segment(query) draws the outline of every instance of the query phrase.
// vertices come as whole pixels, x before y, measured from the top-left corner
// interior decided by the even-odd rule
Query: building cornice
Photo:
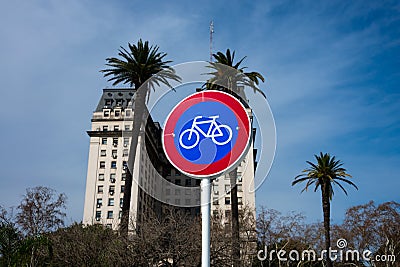
[[[128,131],[116,130],[114,131],[87,131],[87,134],[91,137],[123,137],[121,136],[127,137],[131,137],[132,135],[132,131]]]

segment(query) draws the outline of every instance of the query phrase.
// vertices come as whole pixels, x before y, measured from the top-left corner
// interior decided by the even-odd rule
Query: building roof
[[[120,107],[124,108],[128,107],[128,104],[132,104],[133,102],[134,101],[130,101],[134,98],[135,89],[129,88],[105,88],[107,89],[103,89],[103,93],[100,99],[96,109],[95,112],[97,112],[102,111],[104,107],[110,108],[113,109],[116,107]]]

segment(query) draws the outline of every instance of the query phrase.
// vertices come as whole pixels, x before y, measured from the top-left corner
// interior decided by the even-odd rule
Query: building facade
[[[133,122],[134,91],[130,89],[104,89],[99,102],[91,120],[91,129],[87,132],[90,138],[88,165],[83,220],[83,224],[102,224],[117,230],[122,213],[121,210],[125,188],[125,181],[129,152]],[[189,178],[173,168],[167,161],[161,145],[161,126],[149,116],[146,125],[141,128],[133,171],[133,179],[130,212],[132,227],[151,211],[161,215],[165,205],[180,207],[195,215],[200,213],[200,180]],[[252,144],[248,153],[238,168],[238,179],[237,183],[238,191],[239,208],[246,206],[255,211],[254,175],[255,171],[255,151]],[[226,221],[230,216],[230,182],[229,175],[227,174],[214,180],[212,184],[211,209],[214,214],[220,213],[224,215],[221,221]]]

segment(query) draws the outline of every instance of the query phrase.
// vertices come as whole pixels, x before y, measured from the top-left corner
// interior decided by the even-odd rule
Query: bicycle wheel
[[[227,144],[232,138],[232,132],[231,128],[227,125],[218,125],[218,127],[215,127],[212,131],[212,135],[211,137],[214,143],[221,146]],[[215,135],[217,134],[215,133],[218,129],[221,134],[222,132],[222,136],[219,134]],[[218,141],[216,138],[217,138],[220,140],[222,139],[222,141]],[[224,129],[226,130],[223,130]]]
[[[187,130],[183,131],[179,137],[179,145],[186,149],[191,149],[195,147],[199,142],[200,137],[198,132],[196,130],[192,129],[185,129]],[[194,137],[193,135],[194,133]]]

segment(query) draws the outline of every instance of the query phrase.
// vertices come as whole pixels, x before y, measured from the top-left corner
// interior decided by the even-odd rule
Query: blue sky
[[[267,180],[257,192],[257,204],[287,212],[293,210],[304,212],[310,222],[321,220],[320,195],[311,192],[300,194],[301,187],[292,188],[289,183],[306,166],[305,162],[321,151],[333,154],[343,161],[359,187],[359,192],[349,188],[349,197],[337,191],[333,200],[332,215],[334,222],[341,222],[346,208],[372,200],[379,202],[394,200],[400,202],[400,125],[400,6],[398,1],[326,1],[319,3],[312,1],[200,1],[183,3],[176,1],[154,1],[150,3],[135,1],[21,1],[2,1],[0,12],[0,69],[2,110],[0,114],[1,134],[1,171],[0,206],[17,206],[25,188],[44,184],[68,195],[68,222],[82,220],[89,139],[85,132],[90,128],[90,119],[100,97],[102,88],[110,85],[98,71],[104,67],[106,57],[115,56],[119,47],[142,38],[160,46],[176,64],[189,61],[209,59],[209,21],[213,18],[215,26],[214,50],[234,49],[239,57],[248,56],[244,64],[264,75],[267,80],[261,87],[266,93],[276,121],[277,133],[277,148],[275,161]]]

